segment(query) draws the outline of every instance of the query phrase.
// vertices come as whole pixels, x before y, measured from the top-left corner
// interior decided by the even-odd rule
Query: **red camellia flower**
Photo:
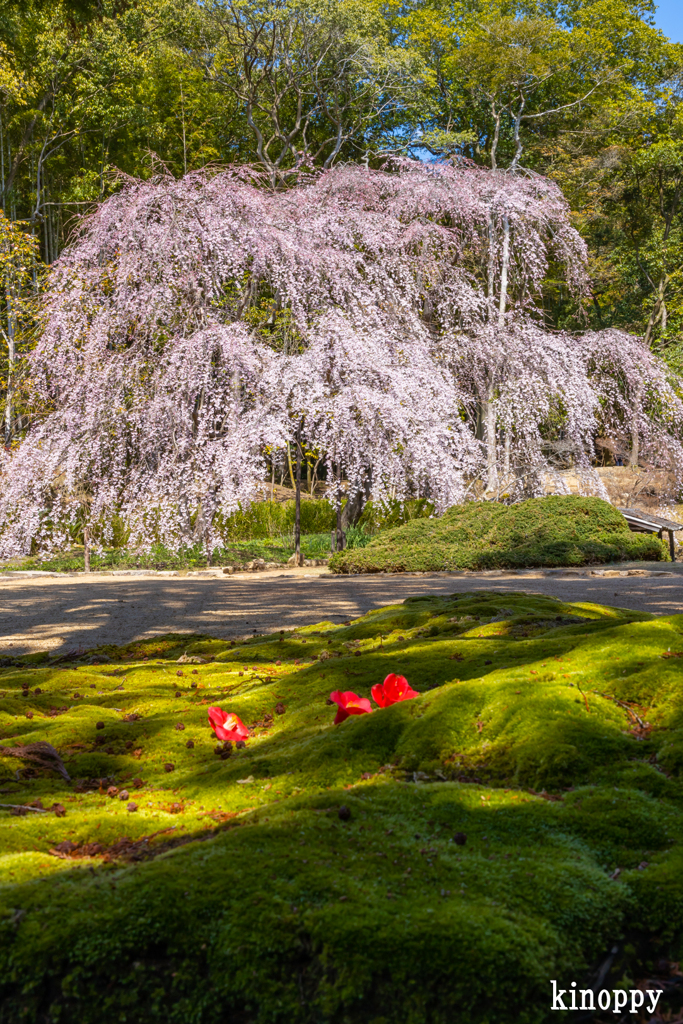
[[[234,742],[246,740],[249,735],[248,729],[236,714],[225,712],[218,707],[209,707],[208,712],[209,722],[218,739]]]
[[[382,684],[377,684],[372,687],[371,693],[373,698],[380,708],[388,707],[400,701],[411,699],[419,695],[419,693],[410,687],[405,677],[396,675],[392,673],[387,676]]]
[[[334,691],[330,693],[330,699],[339,706],[334,720],[334,724],[339,724],[351,715],[359,715],[372,712],[372,708],[369,700],[349,691],[346,692]]]

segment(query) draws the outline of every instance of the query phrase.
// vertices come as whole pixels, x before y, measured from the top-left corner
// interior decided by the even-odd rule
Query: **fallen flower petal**
[[[371,689],[371,694],[372,698],[379,707],[382,708],[389,706],[389,702],[385,694],[383,684],[374,684]]]
[[[330,699],[339,706],[334,721],[335,726],[339,724],[351,715],[359,715],[372,712],[372,708],[369,700],[349,691],[344,692],[334,691],[330,695]]]
[[[249,735],[248,729],[236,714],[232,713],[228,713],[217,707],[209,707],[208,712],[209,722],[217,738],[221,740],[234,741],[243,741],[247,739]]]
[[[405,700],[412,699],[420,694],[411,688],[406,678],[392,673],[387,676],[382,684],[377,684],[373,686],[371,691],[372,697],[380,708],[388,707],[395,703]]]

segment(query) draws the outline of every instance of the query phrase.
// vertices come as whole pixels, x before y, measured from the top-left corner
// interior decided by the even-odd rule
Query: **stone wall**
[[[674,475],[664,470],[649,470],[615,466],[596,468],[585,474],[579,474],[574,470],[565,470],[552,475],[548,474],[545,480],[545,494],[566,493],[598,496],[610,501],[614,505],[620,507],[635,507],[653,512],[660,507],[665,509],[674,503],[677,496]]]

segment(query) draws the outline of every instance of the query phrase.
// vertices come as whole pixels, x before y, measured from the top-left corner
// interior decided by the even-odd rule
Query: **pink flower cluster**
[[[472,166],[396,161],[379,171],[349,165],[302,177],[294,188],[275,191],[250,167],[131,182],[83,222],[81,233],[52,267],[43,304],[43,330],[26,365],[38,414],[10,452],[0,451],[0,559],[58,548],[71,540],[76,522],[89,526],[103,544],[111,540],[117,519],[125,521],[131,547],[144,549],[159,541],[171,549],[200,541],[211,551],[222,542],[219,523],[252,499],[265,474],[264,453],[284,453],[298,430],[307,444],[373,499],[427,494],[439,511],[464,500],[483,473],[492,492],[496,481],[527,479],[549,467],[553,438],[579,469],[589,469],[596,437],[622,435],[651,463],[683,473],[683,388],[642,341],[615,329],[576,336],[545,329],[540,289],[550,269],[578,296],[587,290],[586,247],[571,223],[567,204],[556,184],[535,174],[510,174]]]

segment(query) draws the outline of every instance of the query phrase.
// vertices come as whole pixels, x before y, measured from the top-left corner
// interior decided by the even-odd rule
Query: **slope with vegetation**
[[[98,650],[86,661],[31,655],[5,666],[1,674],[0,1019],[6,1024],[29,1020],[108,1024],[128,1019],[209,1024],[230,1019],[251,1024],[333,1022],[539,1024],[548,1017],[550,977],[589,983],[616,943],[619,952],[604,986],[652,974],[651,958],[676,960],[683,926],[683,737],[680,702],[683,619],[525,595],[476,593],[409,599],[340,626],[327,622],[237,643],[176,635]],[[364,697],[389,671],[403,673],[421,696],[335,725],[329,691],[351,689]],[[238,714],[254,730],[245,747],[227,753],[207,728],[207,708],[214,704]],[[73,783],[10,752],[46,740],[60,752]]]
[[[627,560],[668,560],[668,554],[662,541],[657,536],[631,533],[622,515],[607,502],[595,497],[551,496],[533,499],[509,506],[491,502],[475,502],[450,508],[441,518],[416,519],[377,535],[366,547],[337,553],[330,561],[331,570],[340,573],[388,572],[508,568],[535,566],[571,566]]]
[[[161,543],[152,544],[149,550],[137,549],[129,543],[130,539],[124,523],[116,518],[112,546],[104,545],[90,556],[91,570],[131,569],[180,570],[202,568],[209,565],[220,566],[244,567],[253,559],[263,559],[267,562],[286,562],[294,552],[294,536],[295,502],[291,500],[280,502],[264,500],[255,502],[245,509],[241,509],[217,524],[222,544],[213,551],[209,561],[203,543],[188,544],[175,551],[169,550]],[[301,532],[301,551],[304,558],[325,558],[330,554],[331,534],[336,518],[335,510],[328,501],[303,498],[301,502],[300,518]],[[84,565],[83,545],[72,545],[52,554],[43,554],[9,560],[0,566],[0,571],[17,569],[59,572],[83,571]],[[82,528],[77,524],[72,527],[71,538],[83,540]],[[360,531],[350,528],[351,542]]]

